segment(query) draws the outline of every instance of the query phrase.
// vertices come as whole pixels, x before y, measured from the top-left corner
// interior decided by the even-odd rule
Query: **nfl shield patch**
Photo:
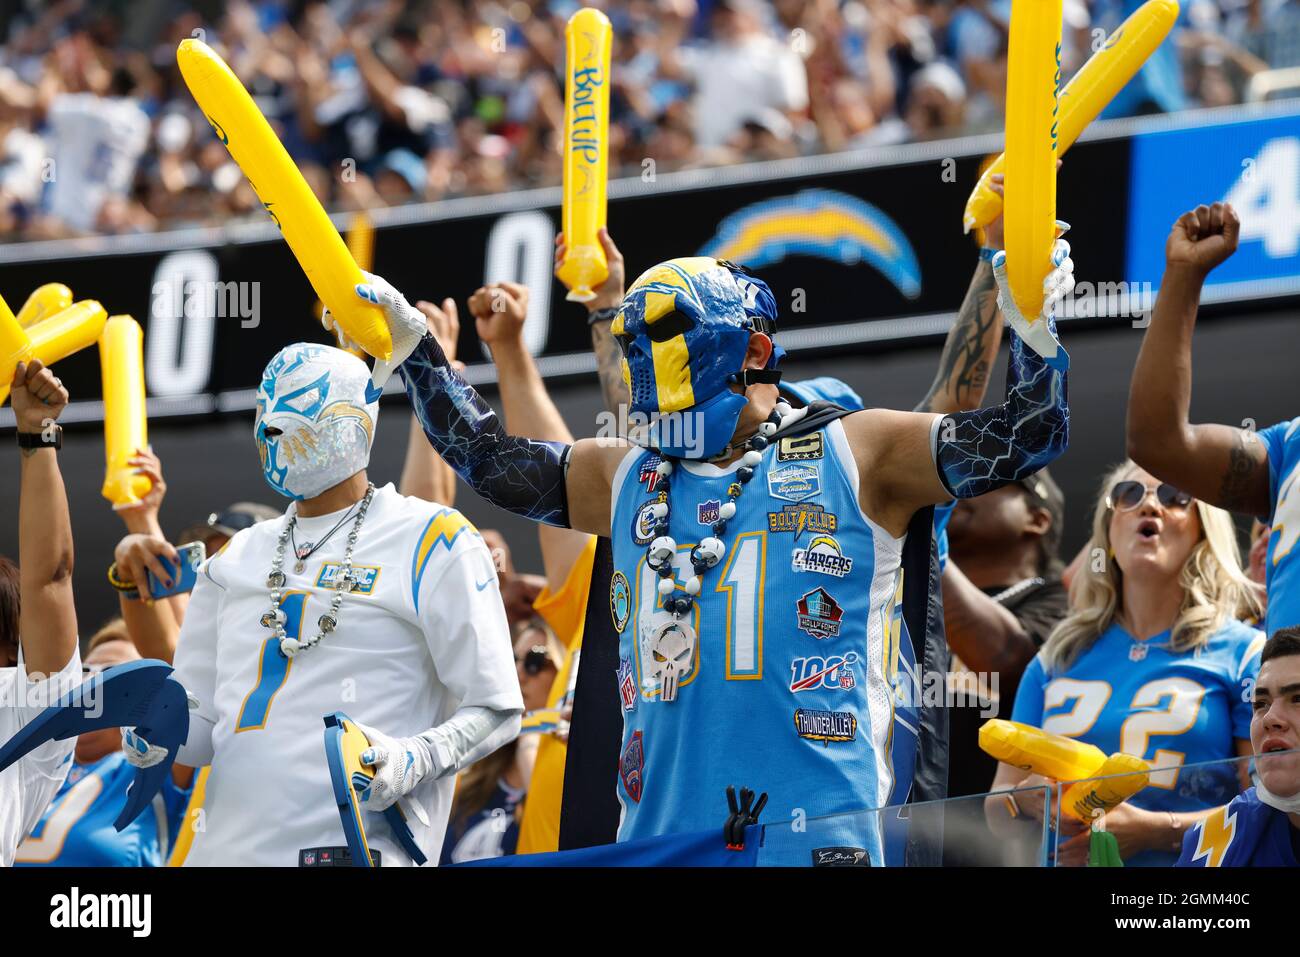
[[[618,682],[624,711],[631,711],[635,708],[637,697],[637,691],[633,674],[632,662],[626,658],[621,658],[618,670]]]
[[[699,524],[710,527],[720,520],[720,508],[721,504],[720,500],[708,500],[699,504],[697,510],[697,520]]]

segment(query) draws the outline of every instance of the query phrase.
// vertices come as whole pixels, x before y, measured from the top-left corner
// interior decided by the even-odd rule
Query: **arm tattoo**
[[[410,357],[399,369],[416,415],[431,445],[451,468],[479,494],[494,505],[533,520],[561,527],[569,527],[566,469],[570,446],[564,443],[533,440],[507,435],[491,407],[451,367],[433,335],[426,334]]]
[[[1259,483],[1259,472],[1261,468],[1267,469],[1267,456],[1262,444],[1251,430],[1241,429],[1237,431],[1237,442],[1229,452],[1228,466],[1223,475],[1221,486],[1216,504],[1227,511],[1242,511],[1250,501],[1252,489]]]
[[[591,324],[592,347],[597,359],[597,371],[600,382],[604,407],[611,413],[617,415],[620,407],[626,408],[630,406],[630,395],[622,374],[622,351],[610,332],[612,321],[599,321]]]
[[[1006,398],[1000,406],[954,413],[937,420],[935,459],[941,482],[955,498],[973,498],[1034,473],[1058,457],[1068,445],[1069,411],[1067,397],[1068,354],[1059,346],[1056,358],[1047,361],[1012,332]]]
[[[978,266],[946,341],[936,376],[926,396],[917,407],[918,412],[943,412],[978,406],[986,388],[990,365],[989,349],[993,335],[1000,330],[996,283],[991,267],[982,261]]]

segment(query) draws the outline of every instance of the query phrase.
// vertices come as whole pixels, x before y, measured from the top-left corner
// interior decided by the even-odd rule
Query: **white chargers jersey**
[[[150,121],[136,101],[126,98],[109,98],[83,93],[56,95],[48,113],[50,151],[56,165],[46,198],[47,211],[80,231],[93,231],[104,200],[109,196],[125,196],[129,194],[140,158],[149,146]]]
[[[70,768],[76,741],[74,737],[60,741],[48,741],[0,773],[0,867],[12,866],[16,848],[35,826],[61,786]],[[20,646],[18,666],[0,669],[0,744],[5,743],[42,712],[81,683],[82,669],[79,653],[76,649],[62,670],[39,681],[31,680],[26,670]]]
[[[507,623],[491,555],[474,527],[455,509],[398,494],[390,483],[376,491],[354,550],[353,566],[360,583],[343,601],[335,630],[314,646],[286,660],[271,630],[259,623],[271,606],[267,583],[277,539],[288,518],[263,522],[239,533],[204,565],[187,610],[175,659],[176,677],[199,701],[179,762],[196,766],[211,763],[203,814],[185,865],[297,866],[299,849],[346,844],[325,758],[323,717],[337,711],[394,737],[410,736],[443,723],[462,705],[521,711],[523,706]],[[293,536],[298,548],[319,544],[300,574],[294,572],[294,545],[286,549],[282,609],[288,614],[287,632],[303,641],[316,634],[333,592],[330,587],[344,554],[352,516],[326,538],[347,511],[298,520]],[[431,862],[438,860],[453,797],[454,773],[426,779],[408,796],[428,812],[429,828],[408,815],[415,839]],[[410,864],[381,814],[366,814],[365,825],[370,848],[381,850],[383,864]]]

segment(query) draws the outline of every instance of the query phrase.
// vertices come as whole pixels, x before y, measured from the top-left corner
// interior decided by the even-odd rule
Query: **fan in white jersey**
[[[369,846],[379,851],[383,865],[410,864],[380,812],[400,799],[417,844],[430,860],[438,859],[451,805],[456,772],[516,737],[522,704],[506,619],[491,558],[477,531],[456,510],[371,485],[365,472],[376,423],[378,395],[364,363],[340,349],[303,342],[284,348],[266,367],[258,394],[256,438],[266,479],[275,490],[295,501],[283,516],[243,530],[205,564],[192,595],[175,656],[176,676],[198,701],[180,763],[210,766],[201,828],[194,837],[186,865],[286,865],[337,858],[345,842],[325,756],[323,716],[343,710],[363,728],[373,745],[366,757],[378,772],[362,803]],[[128,731],[123,745],[134,764],[161,757]]]
[[[71,581],[73,542],[65,491],[56,456],[62,434],[55,421],[69,399],[66,391],[52,372],[36,362],[17,364],[11,391],[21,457],[18,533],[20,572],[7,562],[0,574],[0,745],[4,744],[47,707],[81,683],[81,670]],[[16,847],[33,828],[61,786],[69,770],[76,739],[48,741],[0,773],[0,868],[12,864]]]

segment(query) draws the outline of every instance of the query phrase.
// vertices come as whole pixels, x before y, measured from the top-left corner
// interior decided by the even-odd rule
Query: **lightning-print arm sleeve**
[[[942,485],[956,498],[972,498],[1029,476],[1057,458],[1067,448],[1069,416],[1067,396],[1068,354],[1058,345],[1056,356],[1047,360],[1030,348],[1013,330],[1005,400],[1000,406],[950,414],[936,419],[931,446]],[[1055,335],[1055,325],[1048,326]]]
[[[460,477],[491,504],[539,522],[564,528],[570,525],[565,473],[570,444],[533,440],[507,435],[491,407],[451,367],[433,335],[427,335],[399,369],[420,425],[433,447]]]

